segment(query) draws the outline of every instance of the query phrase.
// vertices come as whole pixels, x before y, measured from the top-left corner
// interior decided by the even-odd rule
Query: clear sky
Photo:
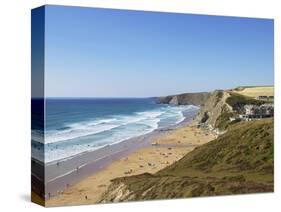
[[[186,92],[209,91],[216,89],[224,89],[244,85],[272,85],[274,81],[273,40],[274,20],[262,19],[195,15],[187,14],[165,13],[87,8],[79,7],[47,6],[45,13],[45,92],[47,97],[138,97],[159,96]]]

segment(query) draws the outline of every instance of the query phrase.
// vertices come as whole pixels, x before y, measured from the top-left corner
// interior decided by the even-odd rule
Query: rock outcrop
[[[212,92],[188,93],[177,95],[162,97],[158,97],[157,100],[158,103],[178,105],[197,105],[201,107],[199,112],[195,119],[197,123],[201,125],[209,128],[213,130],[220,128],[221,124],[220,121],[224,121],[227,122],[233,111],[231,106],[226,103],[226,99],[231,95],[227,91],[221,90],[216,90]],[[227,120],[222,120],[224,118]]]
[[[157,97],[156,99],[157,103],[164,104],[183,105],[193,105],[202,106],[210,96],[212,94],[209,92],[200,92],[198,93],[187,93],[176,95],[167,96],[163,97]]]
[[[201,108],[196,118],[197,123],[203,125],[207,126],[212,129],[213,129],[217,128],[222,115],[232,113],[232,107],[226,103],[226,99],[231,95],[227,92],[222,90],[217,90],[213,92],[212,92],[208,99],[206,100],[204,104]]]

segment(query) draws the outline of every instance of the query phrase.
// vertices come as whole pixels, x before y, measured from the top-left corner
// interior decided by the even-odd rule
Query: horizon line
[[[114,97],[106,96],[102,97],[88,96],[80,96],[82,97],[77,96],[71,97],[73,96],[48,96],[46,97],[30,97],[33,99],[43,98],[48,99],[46,98],[52,99],[56,99],[60,98],[65,99],[87,99],[91,98],[100,99],[110,98],[112,99],[116,98],[114,99],[129,98],[140,98],[138,99],[145,98],[156,98],[157,96],[140,97],[127,96],[121,97],[122,96],[118,97]]]

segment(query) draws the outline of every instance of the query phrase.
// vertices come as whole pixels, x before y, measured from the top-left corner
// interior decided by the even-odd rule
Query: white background
[[[53,211],[60,211],[64,210],[73,211],[91,211],[95,210],[102,211],[152,211],[179,211],[183,210],[194,211],[240,211],[276,211],[279,204],[281,209],[280,170],[280,129],[280,82],[281,78],[280,70],[281,48],[280,44],[281,32],[281,7],[278,0],[154,0],[57,0],[43,1],[37,0],[2,0],[0,4],[0,75],[0,167],[0,211],[33,211],[44,210],[44,208],[30,202],[30,78],[30,9],[46,3],[55,4],[76,5],[143,10],[180,12],[221,15],[271,18],[275,18],[275,143],[275,194],[244,195],[221,197],[197,198],[180,200],[156,201],[133,203],[122,203],[116,204],[64,207],[47,209]]]

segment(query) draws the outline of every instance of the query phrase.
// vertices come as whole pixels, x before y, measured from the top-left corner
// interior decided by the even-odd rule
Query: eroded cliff
[[[210,96],[212,94],[209,92],[200,92],[198,93],[187,93],[176,95],[167,96],[163,97],[157,97],[156,100],[158,103],[163,104],[183,105],[195,105],[202,106]]]

